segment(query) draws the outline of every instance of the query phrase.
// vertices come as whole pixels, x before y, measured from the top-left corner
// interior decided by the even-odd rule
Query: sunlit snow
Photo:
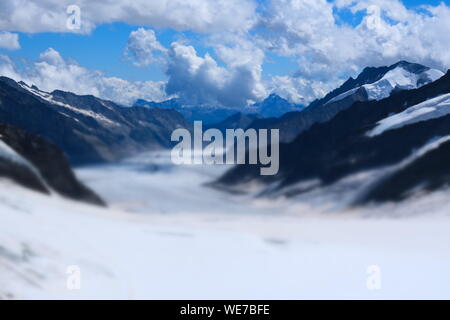
[[[334,212],[299,201],[253,199],[248,196],[236,196],[210,189],[202,184],[215,178],[224,169],[202,166],[172,166],[165,154],[145,154],[115,165],[89,167],[76,171],[83,180],[100,193],[111,205],[107,210],[59,198],[55,195],[48,197],[18,187],[6,180],[0,180],[0,296],[1,298],[177,298],[182,299],[205,298],[261,299],[302,298],[450,298],[450,286],[448,272],[450,265],[450,224],[448,192],[437,193],[399,206],[391,204],[378,208]],[[66,272],[69,266],[78,266],[81,271],[81,289],[69,290],[67,283],[69,276]],[[367,271],[374,265],[379,266],[381,286],[377,291],[366,285],[371,276]]]
[[[392,130],[423,121],[439,118],[450,114],[450,94],[445,94],[411,107],[400,113],[391,116],[379,121],[376,127],[368,133],[368,136],[373,137],[381,134],[389,130]]]

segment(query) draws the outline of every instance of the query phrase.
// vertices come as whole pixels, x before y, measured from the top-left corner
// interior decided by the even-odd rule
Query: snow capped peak
[[[44,101],[58,107],[62,110],[63,115],[70,116],[63,112],[68,110],[94,119],[100,122],[108,125],[117,126],[117,123],[109,119],[105,116],[99,113],[94,112],[90,110],[81,109],[67,103],[62,102],[55,99],[55,95],[63,91],[56,90],[51,93],[46,92],[39,89],[33,85],[31,87],[22,81],[18,82],[20,87],[26,90],[35,96]]]
[[[367,92],[369,100],[380,100],[389,97],[392,92],[397,89],[406,90],[416,89],[428,83],[433,82],[443,76],[445,74],[439,70],[426,68],[424,69],[418,69],[415,65],[413,70],[410,65],[398,64],[395,68],[389,71],[379,80],[371,84],[363,85]]]
[[[435,81],[445,75],[442,71],[406,61],[401,61],[388,67],[383,67],[375,68],[371,67],[365,68],[361,74],[355,79],[350,78],[347,83],[354,82],[354,87],[338,95],[327,102],[327,104],[339,101],[357,92],[360,88],[364,88],[367,93],[367,100],[381,100],[388,97],[396,90],[410,90],[419,88],[422,86]]]
[[[276,93],[272,93],[263,101],[270,101],[274,100],[277,101],[277,100],[282,101],[287,101],[287,100],[281,97],[277,94]]]
[[[301,105],[297,105],[292,103],[275,93],[271,93],[268,97],[260,102],[253,105],[249,109],[253,110],[254,113],[258,113],[264,117],[279,117],[286,113],[294,111],[299,111],[304,107]]]

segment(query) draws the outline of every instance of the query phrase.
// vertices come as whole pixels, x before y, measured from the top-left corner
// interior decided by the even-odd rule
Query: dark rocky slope
[[[204,128],[207,129],[212,128],[217,129],[225,133],[227,129],[244,129],[244,130],[249,127],[249,126],[254,120],[259,118],[259,115],[255,114],[247,114],[241,113],[239,112],[218,123],[207,126]]]
[[[103,100],[92,96],[80,96],[69,92],[57,91],[50,93],[43,92],[35,87],[30,87],[23,83],[18,83],[8,78],[0,77],[0,122],[7,123],[43,137],[63,150],[72,164],[83,164],[116,160],[134,153],[151,149],[170,147],[170,135],[173,130],[180,127],[190,127],[183,118],[176,110],[149,109],[136,107],[132,108],[121,107],[112,102]]]
[[[104,202],[94,193],[77,180],[64,154],[59,148],[36,135],[28,133],[25,131],[7,124],[0,123],[0,137],[3,152],[0,152],[0,176],[8,178],[21,185],[36,191],[42,192],[48,194],[51,189],[66,197],[76,200],[104,206]],[[12,151],[9,154],[3,151],[9,147]]]
[[[437,138],[450,135],[450,115],[444,115],[437,118],[408,125],[371,137],[366,134],[376,126],[379,121],[393,114],[399,113],[410,107],[444,94],[450,93],[450,71],[444,77],[432,83],[415,90],[399,91],[386,99],[379,101],[356,102],[352,106],[341,112],[328,122],[316,124],[298,136],[293,142],[280,145],[280,172],[275,176],[263,177],[259,175],[259,166],[240,165],[225,174],[215,185],[221,187],[230,188],[249,181],[257,181],[268,184],[276,182],[279,190],[303,181],[319,179],[322,186],[332,184],[345,177],[363,171],[397,165],[412,155],[421,148]],[[423,169],[424,164],[433,165],[433,161],[421,159],[409,169],[402,169],[395,177],[406,177],[400,173],[420,168],[423,172],[416,176],[418,180],[413,183],[407,179],[400,183],[390,183],[390,189],[398,189],[389,191],[392,198],[402,195],[420,182],[424,185],[435,186],[442,186],[448,182],[450,167],[445,165],[438,166],[439,173],[433,173],[434,168]],[[369,193],[363,198],[366,202],[389,198],[374,190],[373,194]],[[433,153],[428,156],[438,161],[438,157]],[[442,151],[443,160],[446,152]]]
[[[364,69],[356,79],[350,78],[338,88],[327,94],[324,98],[314,101],[306,108],[300,111],[286,113],[286,114],[279,118],[256,119],[249,127],[255,128],[280,129],[280,138],[281,142],[287,143],[291,142],[301,133],[311,128],[314,124],[319,123],[327,122],[339,113],[352,105],[356,102],[365,102],[370,100],[366,89],[364,85],[375,83],[380,80],[390,71],[401,68],[412,75],[419,75],[431,69],[428,67],[418,64],[401,61],[390,66],[380,67],[369,67]],[[422,86],[432,80],[424,78],[419,78],[417,86]]]
[[[396,201],[403,200],[414,194],[416,190],[427,192],[439,190],[450,186],[450,171],[449,167],[450,159],[450,142],[446,141],[433,150],[390,173],[382,177],[377,181],[365,192],[356,200],[356,204],[364,204],[368,202],[373,202]],[[446,120],[450,123],[450,118]]]

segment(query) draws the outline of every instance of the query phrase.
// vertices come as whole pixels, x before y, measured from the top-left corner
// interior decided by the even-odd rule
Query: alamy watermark
[[[66,280],[66,288],[69,290],[80,290],[81,288],[81,269],[79,266],[75,265],[71,265],[66,268],[67,279]]]
[[[380,7],[376,5],[371,5],[366,9],[367,13],[366,21],[366,25],[369,30],[379,30],[382,26],[382,12]]]
[[[194,121],[193,137],[189,130],[182,128],[176,129],[172,134],[170,139],[174,142],[180,142],[172,149],[171,156],[172,162],[178,165],[185,164],[241,164],[260,165],[260,175],[277,175],[279,168],[279,129],[248,129],[244,131],[243,129],[225,129],[225,138],[223,132],[215,128],[211,128],[203,132],[203,125],[201,121]]]
[[[70,30],[79,30],[81,27],[81,10],[79,6],[75,5],[69,5],[66,10],[66,12],[68,16],[66,22],[66,27]]]
[[[366,282],[366,286],[368,290],[381,290],[381,270],[380,266],[376,265],[371,265],[367,267],[366,271],[368,275]]]

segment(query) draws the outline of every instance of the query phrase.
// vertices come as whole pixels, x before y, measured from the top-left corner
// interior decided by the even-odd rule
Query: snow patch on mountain
[[[382,134],[386,131],[396,129],[419,122],[442,117],[450,114],[450,94],[445,94],[416,105],[411,107],[400,113],[391,116],[379,121],[377,126],[367,134],[369,137],[373,137]]]
[[[340,101],[349,96],[353,94],[359,90],[361,88],[359,87],[352,89],[343,93],[328,101],[326,104],[329,104],[335,102]]]
[[[363,86],[367,91],[369,100],[381,100],[390,96],[390,95],[394,89],[409,90],[418,88],[428,83],[435,81],[444,75],[444,73],[438,70],[430,69],[418,74],[410,72],[401,67],[398,67],[384,74],[383,78],[372,84],[367,84]]]
[[[80,109],[68,104],[55,100],[52,94],[42,91],[34,87],[30,87],[22,82],[17,83],[24,89],[28,91],[34,95],[47,102],[58,106],[63,107],[72,111],[92,118],[98,121],[111,125],[115,126],[119,126],[119,124],[98,113],[96,113],[90,110],[86,110]]]
[[[397,66],[397,67],[389,71],[379,80],[370,84],[366,84],[343,93],[330,100],[327,104],[334,102],[340,101],[358,91],[362,86],[366,91],[368,96],[368,100],[381,100],[390,96],[393,91],[397,89],[404,90],[410,90],[419,88],[422,86],[435,81],[442,77],[444,74],[442,71],[434,69],[428,69],[425,71],[418,73],[412,72],[401,66]]]

